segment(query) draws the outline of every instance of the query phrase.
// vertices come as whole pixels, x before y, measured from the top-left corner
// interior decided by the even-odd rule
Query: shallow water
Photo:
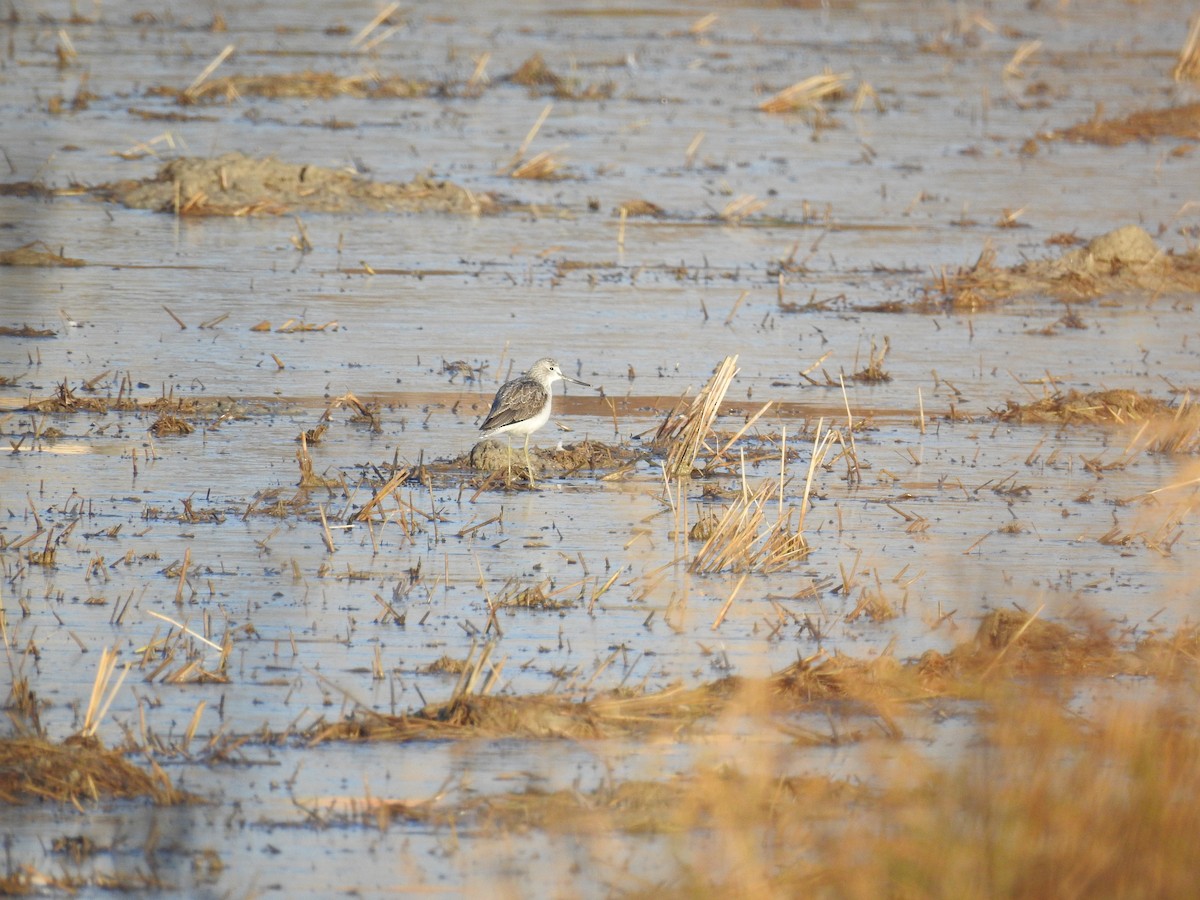
[[[166,3],[135,24],[136,4],[82,10],[95,24],[59,22],[62,10],[34,9],[3,25],[9,48],[0,80],[10,178],[62,185],[152,176],[159,161],[115,157],[141,141],[162,156],[243,151],[405,180],[422,171],[517,201],[524,209],[484,218],[380,214],[181,219],[68,196],[45,202],[0,195],[3,248],[38,240],[91,263],[80,269],[4,268],[3,323],[55,329],[54,339],[0,338],[0,402],[7,411],[88,380],[111,397],[128,374],[139,400],[164,395],[221,403],[187,437],[150,438],[151,414],[5,415],[1,522],[9,647],[38,649],[16,663],[46,705],[41,719],[55,738],[79,728],[101,647],[117,646],[126,662],[178,620],[217,643],[234,630],[230,685],[165,685],[135,668],[100,733],[110,743],[149,732],[172,745],[204,701],[193,752],[214,735],[297,730],[355,707],[399,712],[448,697],[456,679],[418,671],[445,654],[460,660],[485,637],[491,601],[545,583],[580,601],[564,611],[501,610],[501,692],[708,682],[726,673],[760,676],[816,651],[911,656],[967,638],[980,611],[1015,603],[1056,616],[1080,605],[1135,628],[1171,627],[1195,614],[1196,592],[1184,563],[1198,546],[1186,516],[1168,552],[1098,541],[1109,529],[1152,535],[1191,499],[1190,489],[1166,490],[1155,505],[1128,501],[1196,476],[1187,461],[1141,454],[1098,477],[1082,461],[1120,459],[1132,430],[999,425],[988,413],[1053,388],[1130,388],[1157,396],[1195,385],[1197,336],[1192,296],[1120,296],[1074,306],[1088,328],[1036,334],[1064,314],[1062,304],[1035,297],[975,315],[863,312],[859,307],[914,299],[940,269],[970,264],[990,241],[1002,265],[1055,253],[1044,241],[1060,231],[1091,236],[1138,221],[1167,249],[1187,249],[1196,220],[1196,163],[1172,142],[1107,148],[1042,141],[1032,157],[1018,152],[1028,138],[1090,118],[1099,101],[1111,115],[1188,97],[1166,78],[1192,10],[1180,2],[984,10],[990,29],[961,7],[857,3],[818,9],[731,7],[702,35],[687,29],[711,8],[476,4],[471,20],[414,11],[373,56],[348,49],[374,5],[245,8],[226,13],[228,33],[210,32],[210,12]],[[160,865],[166,882],[213,893],[371,891],[420,884],[463,891],[497,879],[518,894],[529,869],[550,892],[599,894],[635,875],[656,880],[662,841],[615,841],[625,862],[589,878],[607,845],[597,840],[434,833],[421,826],[315,829],[290,797],[433,796],[447,779],[458,792],[512,789],[529,778],[555,787],[674,771],[747,753],[753,737],[741,733],[717,749],[703,741],[590,745],[250,746],[245,766],[167,765],[179,783],[217,801],[201,809],[2,813],[16,859],[55,871],[44,837],[84,831],[124,849],[98,869]],[[317,471],[357,484],[367,464],[449,460],[469,450],[497,383],[548,352],[597,391],[568,386],[538,444],[587,438],[638,445],[685,391],[696,392],[724,355],[740,355],[723,427],[730,433],[769,400],[775,404],[754,433],[805,448],[789,465],[785,506],[799,507],[813,426],[868,420],[854,438],[864,478],[849,484],[844,463],[819,471],[804,563],[777,575],[748,577],[720,627],[713,624],[741,575],[694,575],[659,470],[649,461],[615,482],[586,473],[515,492],[473,490],[464,470],[404,489],[421,529],[334,527],[332,554],[314,517],[244,515],[258,492],[297,484],[296,439],[343,393],[382,403],[379,434],[337,412],[313,456]],[[229,42],[239,49],[217,74],[334,69],[462,82],[490,52],[483,98],[264,100],[180,108],[147,88],[185,85]],[[549,100],[499,80],[534,52],[583,83],[614,82],[612,100],[558,101],[529,150],[559,153],[569,177],[549,182],[511,180],[501,171]],[[827,66],[873,85],[885,111],[834,104],[832,129],[756,110],[762,98]],[[797,750],[766,737],[782,768],[852,777],[864,769],[857,750]],[[858,371],[886,337],[889,383],[815,388],[800,376],[819,362],[832,379]],[[15,544],[44,526],[63,534],[53,568],[25,564]],[[742,193],[769,201],[764,218],[727,226],[711,216]],[[872,584],[901,614],[888,622],[846,617]],[[47,114],[50,95],[72,96],[84,71],[97,98],[79,113]],[[640,197],[662,206],[667,218],[620,221],[613,207]],[[323,501],[333,522],[369,498],[363,487]],[[332,324],[320,333],[251,332],[262,321]],[[1042,39],[1019,79],[1001,76],[1017,47]],[[192,867],[193,854],[211,847],[226,867],[207,881]],[[779,456],[746,468],[750,485],[779,478]],[[59,28],[80,55],[67,69],[54,67]],[[925,751],[953,757],[963,738],[933,736]],[[455,359],[482,368],[474,383],[442,372]],[[145,121],[130,110],[203,116],[203,121]],[[377,595],[405,615],[405,625],[381,624]],[[685,493],[688,522],[706,502],[698,482]],[[170,835],[170,851],[146,854],[147,834]],[[185,500],[221,521],[181,521]],[[907,534],[905,513],[928,519],[927,529]],[[997,226],[1005,210],[1021,210],[1018,229]],[[54,442],[33,437],[51,424],[66,433]],[[624,400],[615,418],[597,392]],[[189,641],[207,665],[218,653]],[[780,282],[778,260],[800,264]]]

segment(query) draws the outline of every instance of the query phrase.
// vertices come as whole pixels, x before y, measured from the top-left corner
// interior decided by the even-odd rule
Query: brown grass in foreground
[[[1078,678],[1129,675],[1173,678],[1194,670],[1200,651],[1200,627],[1185,628],[1170,638],[1148,637],[1128,646],[1117,643],[1104,626],[1087,621],[1074,628],[1016,610],[998,610],[985,617],[974,638],[946,654],[930,650],[917,659],[902,661],[888,654],[868,659],[818,655],[795,663],[765,680],[730,677],[695,687],[673,686],[649,692],[624,689],[595,693],[487,696],[498,672],[483,653],[461,678],[450,699],[407,714],[389,715],[363,709],[340,721],[316,723],[307,734],[311,745],[331,740],[409,741],[478,738],[559,738],[589,740],[658,733],[677,734],[745,705],[765,714],[788,714],[832,703],[877,720],[882,734],[901,735],[904,709],[938,699],[979,699],[1004,690],[1005,682],[1016,678],[1056,680],[1064,690],[1073,689]]]
[[[1090,723],[1079,720],[1055,701],[1015,691],[997,706],[980,742],[953,763],[936,765],[906,754],[878,760],[874,784],[851,786],[832,780],[764,776],[761,771],[702,771],[673,786],[672,805],[645,816],[628,815],[612,800],[630,792],[610,787],[567,803],[560,797],[493,799],[484,806],[485,822],[577,830],[607,812],[612,825],[640,831],[682,831],[687,836],[671,843],[676,871],[672,877],[627,895],[637,897],[790,897],[810,895],[850,898],[907,897],[954,898],[1031,897],[1182,897],[1192,895],[1200,836],[1200,732],[1194,720],[1178,713],[1171,701],[1148,708],[1131,704],[1104,710]]]
[[[1084,620],[1071,626],[1010,609],[986,616],[974,638],[944,656],[930,651],[916,661],[831,659],[801,661],[768,680],[726,679],[706,687],[638,696],[611,694],[578,703],[555,697],[494,699],[457,692],[453,702],[409,717],[368,716],[324,728],[313,740],[351,739],[607,737],[654,730],[674,738],[703,717],[756,718],[775,741],[707,740],[723,757],[736,750],[734,761],[701,764],[664,780],[610,779],[587,791],[526,789],[481,796],[442,789],[425,800],[337,797],[305,811],[317,821],[386,825],[395,819],[491,835],[538,831],[572,836],[623,895],[637,897],[898,897],[1189,896],[1200,846],[1200,723],[1194,713],[1199,629],[1119,645],[1105,627]],[[957,710],[975,710],[974,738],[946,758],[892,739],[915,714]],[[794,774],[798,749],[863,739],[844,725],[866,713],[872,744],[864,746],[866,775],[853,779]],[[1081,676],[1154,675],[1159,682],[1141,682],[1140,702],[1076,704]],[[612,834],[657,836],[653,882],[611,858]],[[785,714],[820,704],[836,732],[822,739]]]

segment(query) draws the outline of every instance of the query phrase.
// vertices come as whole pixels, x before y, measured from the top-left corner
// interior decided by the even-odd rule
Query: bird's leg
[[[525,437],[524,448],[524,453],[529,477],[530,485],[533,486],[535,478],[529,454],[528,448],[530,433],[527,433]]]
[[[513,452],[513,448],[511,438],[511,434],[506,434],[507,449],[508,451],[506,458],[507,470],[506,488],[511,488],[512,480],[512,469],[511,465]]]

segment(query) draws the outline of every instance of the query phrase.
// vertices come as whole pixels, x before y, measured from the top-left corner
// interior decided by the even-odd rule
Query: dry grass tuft
[[[302,434],[299,448],[296,454],[300,475],[298,486],[303,489],[321,488],[330,489],[340,486],[342,482],[339,478],[332,478],[316,474],[312,457],[308,450],[307,441]]]
[[[644,199],[633,199],[620,203],[614,210],[612,215],[619,217],[623,215],[629,218],[642,217],[662,218],[666,215],[665,211],[655,203]]]
[[[391,716],[363,709],[348,719],[315,727],[309,734],[310,743],[317,744],[329,740],[380,740],[402,742],[480,737],[541,739],[558,738],[581,740],[673,731],[712,712],[714,700],[708,688],[688,690],[678,687],[647,695],[604,694],[592,700],[578,701],[562,696],[548,695],[500,697],[471,693],[459,686],[451,700],[407,715]],[[478,667],[468,665],[460,676],[460,685],[469,684]]]
[[[1083,393],[1072,389],[1065,392],[1058,392],[1035,401],[1023,404],[1011,399],[1006,401],[1006,409],[998,413],[999,420],[1021,424],[1034,423],[1084,424],[1116,423],[1123,424],[1142,422],[1154,416],[1170,416],[1170,409],[1166,403],[1131,390],[1115,389]],[[1196,429],[1195,416],[1189,416],[1191,428]]]
[[[721,404],[732,380],[738,372],[736,355],[724,359],[704,387],[692,402],[686,412],[680,414],[678,406],[668,415],[655,434],[654,444],[667,447],[666,471],[669,477],[687,476],[693,472],[697,456],[706,445],[706,439],[719,412]]]
[[[556,611],[573,608],[577,605],[575,598],[562,597],[562,590],[554,591],[550,580],[547,579],[532,585],[524,586],[514,583],[507,585],[493,603],[493,608],[520,609],[528,609],[550,611]]]
[[[169,413],[164,412],[159,417],[150,427],[150,431],[156,436],[160,437],[167,436],[178,436],[191,434],[194,430],[193,426],[186,421]]]
[[[723,571],[771,573],[785,569],[806,558],[810,547],[803,533],[816,471],[826,464],[827,457],[835,444],[844,444],[840,431],[823,430],[823,419],[815,431],[806,479],[799,510],[784,504],[787,449],[785,436],[780,448],[780,474],[778,480],[766,480],[753,492],[743,479],[741,492],[714,522],[701,518],[707,537],[690,564],[690,571],[710,573]],[[768,509],[774,502],[776,509],[774,520],[768,518]]]
[[[587,100],[602,100],[612,97],[616,86],[610,82],[598,84],[583,85],[575,79],[561,76],[551,69],[541,54],[535,52],[522,63],[518,68],[503,80],[529,88],[532,95],[549,95],[559,99],[576,101]]]
[[[695,555],[689,567],[693,572],[712,573],[727,570],[738,572],[775,572],[803,560],[809,552],[807,541],[793,525],[793,511],[790,507],[787,514],[769,522],[768,511],[778,492],[777,483],[767,480],[752,492],[744,486],[742,494],[730,504],[712,526],[708,537]]]
[[[0,251],[0,266],[64,267],[82,267],[87,265],[86,261],[82,259],[66,257],[60,252],[55,254],[43,241],[34,241],[13,249]]]
[[[300,72],[246,76],[238,75],[213,79],[195,87],[182,90],[168,87],[156,87],[149,90],[149,95],[170,97],[182,105],[219,102],[233,103],[244,97],[324,99],[351,97],[367,99],[410,99],[428,95],[433,87],[430,83],[396,76],[384,77],[376,73],[341,77],[329,71],[319,72],[307,70]]]
[[[541,53],[535,52],[522,63],[514,72],[507,76],[507,80],[515,84],[530,87],[546,87],[557,88],[563,84],[563,79],[550,69]]]
[[[470,664],[470,660],[459,660],[444,654],[418,671],[428,674],[444,674],[459,675],[468,670]]]
[[[769,205],[768,201],[758,199],[755,195],[743,194],[729,201],[717,214],[717,219],[732,225],[738,225],[748,218],[761,212]]]
[[[51,397],[29,403],[26,408],[30,411],[48,413],[57,413],[81,411],[92,412],[102,412],[108,409],[108,405],[103,399],[94,397],[77,397],[73,389],[69,385],[65,378],[55,389]]]
[[[149,771],[131,764],[121,752],[105,749],[93,738],[74,738],[58,745],[41,737],[18,737],[0,740],[0,801],[10,804],[49,800],[58,803],[79,806],[86,801],[145,798],[161,806],[195,802],[197,798],[175,788],[164,771],[151,761]]]
[[[560,739],[589,740],[665,733],[675,737],[726,712],[755,711],[764,715],[790,714],[833,702],[853,704],[844,711],[867,716],[878,724],[875,734],[895,737],[903,733],[902,718],[935,699],[1003,700],[1012,679],[1045,679],[1043,689],[1074,691],[1080,678],[1130,675],[1196,679],[1200,672],[1200,628],[1185,628],[1169,637],[1151,636],[1131,646],[1118,646],[1105,624],[1084,620],[1071,627],[1011,608],[987,614],[973,637],[945,655],[930,649],[918,659],[902,661],[889,654],[863,659],[819,653],[764,679],[730,677],[688,689],[678,685],[647,693],[619,689],[592,694],[585,688],[582,698],[564,695],[488,696],[503,667],[490,664],[491,644],[462,663],[451,660],[447,671],[459,674],[450,700],[405,715],[387,715],[362,707],[346,719],[314,725],[307,734],[311,745],[330,740],[411,741],[480,738]],[[855,739],[846,734],[832,734],[827,741]]]
[[[878,347],[874,339],[871,340],[869,359],[866,367],[850,376],[853,380],[861,383],[872,384],[886,383],[892,380],[892,376],[884,369],[883,364],[886,356],[890,349],[890,340],[885,336],[882,347]]]
[[[1050,132],[1045,138],[1077,142],[1085,142],[1108,146],[1120,146],[1134,141],[1151,142],[1166,138],[1193,140],[1200,138],[1200,102],[1178,106],[1137,111],[1121,118],[1102,119],[1102,106],[1097,106],[1096,115],[1090,120],[1060,131]]]
[[[561,160],[551,151],[542,151],[514,166],[508,176],[515,179],[534,180],[549,180],[563,177],[561,170]]]
[[[801,111],[821,111],[824,106],[824,101],[845,98],[849,73],[834,74],[827,69],[824,73],[811,77],[785,88],[759,104],[759,110],[770,113],[781,113]]]

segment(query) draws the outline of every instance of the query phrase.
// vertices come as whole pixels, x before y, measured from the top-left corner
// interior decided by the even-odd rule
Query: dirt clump
[[[82,267],[87,265],[86,261],[82,259],[67,257],[60,252],[55,254],[44,242],[35,241],[13,249],[0,251],[0,266],[66,267]]]
[[[365,210],[475,214],[496,211],[497,203],[490,194],[476,194],[453,183],[420,176],[407,183],[373,181],[343,170],[283,162],[272,158],[255,158],[233,151],[217,158],[181,158],[165,163],[154,177],[138,181],[117,182],[99,187],[93,192],[131,208],[198,216],[279,215],[295,211],[340,213]]]
[[[544,473],[568,475],[583,471],[610,471],[629,461],[636,455],[623,447],[587,440],[553,449],[529,448],[529,464],[536,476],[541,477]],[[526,459],[522,447],[517,444],[511,447],[502,441],[489,439],[479,442],[465,455],[455,462],[459,465],[483,472],[526,471]]]
[[[1082,246],[1068,251],[1056,258],[1030,261],[1008,268],[995,266],[995,252],[990,246],[985,248],[973,265],[943,275],[925,289],[927,299],[917,307],[925,309],[949,304],[952,309],[963,311],[991,308],[1012,297],[1039,295],[1065,301],[1073,301],[1126,292],[1200,291],[1200,252],[1192,251],[1179,255],[1161,249],[1144,229],[1135,225],[1127,225],[1101,235]]]

